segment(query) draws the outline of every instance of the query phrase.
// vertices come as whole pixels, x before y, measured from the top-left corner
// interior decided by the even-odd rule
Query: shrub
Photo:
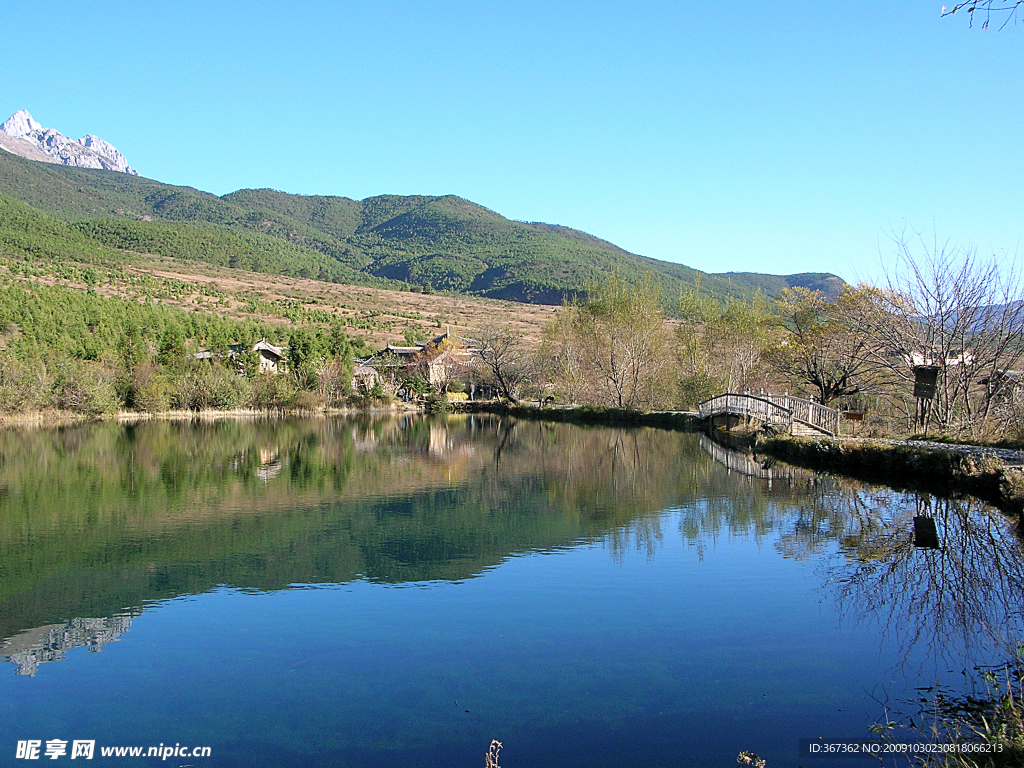
[[[288,404],[292,408],[305,411],[313,411],[323,407],[324,403],[323,397],[317,393],[300,389],[294,392]]]
[[[20,412],[42,408],[49,404],[52,385],[52,380],[43,363],[38,360],[22,361],[10,354],[0,358],[0,412]]]
[[[248,379],[217,365],[198,364],[179,376],[175,383],[173,398],[174,405],[179,408],[193,410],[219,409],[232,410],[244,407],[252,400],[252,386]]]
[[[151,413],[158,413],[168,410],[171,405],[171,386],[165,377],[160,375],[154,375],[147,381],[137,386],[134,390],[133,398],[135,409]]]
[[[56,407],[74,412],[93,416],[115,411],[122,405],[116,395],[114,387],[115,374],[109,367],[98,361],[69,361],[65,362],[56,376],[53,401]]]
[[[448,399],[446,396],[435,393],[432,393],[426,397],[426,405],[428,413],[433,414],[439,414],[448,413],[451,409]]]
[[[267,374],[256,378],[250,403],[255,408],[265,410],[282,410],[292,403],[296,391],[288,376]]]
[[[700,402],[724,391],[726,387],[720,379],[706,373],[693,373],[680,378],[678,386],[679,390],[679,401],[682,406],[694,409]]]

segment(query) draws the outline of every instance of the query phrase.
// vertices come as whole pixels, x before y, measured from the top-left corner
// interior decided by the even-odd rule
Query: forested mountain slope
[[[651,271],[669,298],[699,276],[706,290],[719,295],[744,296],[758,289],[770,296],[787,286],[802,285],[834,294],[842,285],[841,279],[827,273],[780,276],[751,273],[704,274],[685,266],[635,255],[599,238],[559,225],[516,222],[458,196],[380,196],[357,201],[342,197],[293,195],[271,190],[242,190],[220,197],[197,190],[120,173],[37,163],[0,151],[0,193],[56,218],[45,226],[49,240],[66,236],[67,247],[120,249],[266,272],[332,281],[451,291],[524,302],[556,304],[614,270],[630,280]],[[73,224],[58,235],[56,225],[62,221]],[[0,208],[0,215],[13,215],[9,206]]]

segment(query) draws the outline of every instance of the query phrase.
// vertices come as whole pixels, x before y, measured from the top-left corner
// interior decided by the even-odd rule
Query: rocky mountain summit
[[[77,167],[112,170],[134,175],[140,175],[129,166],[126,158],[112,145],[96,136],[89,134],[77,140],[70,139],[54,129],[44,127],[32,118],[27,110],[19,110],[0,125],[0,148],[28,159]]]

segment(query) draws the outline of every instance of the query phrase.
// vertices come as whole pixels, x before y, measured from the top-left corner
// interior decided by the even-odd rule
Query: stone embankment
[[[1008,467],[1024,467],[1024,451],[1020,450],[976,445],[948,443],[924,440],[873,439],[865,438],[842,438],[846,442],[869,442],[882,443],[899,446],[908,446],[926,451],[951,451],[968,456],[979,458],[996,458]]]
[[[789,463],[817,470],[846,475],[870,482],[879,482],[896,487],[920,490],[941,495],[970,494],[1018,516],[1024,511],[1024,452],[999,448],[916,440],[892,440],[847,438],[819,439],[777,436],[759,439],[754,451]]]

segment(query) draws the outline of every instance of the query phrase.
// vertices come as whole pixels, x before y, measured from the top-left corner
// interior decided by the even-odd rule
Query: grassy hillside
[[[465,333],[499,312],[503,319],[521,329],[530,339],[535,339],[554,308],[520,303],[513,304],[451,294],[426,295],[409,291],[403,284],[378,286],[378,279],[356,272],[363,285],[320,279],[318,275],[305,276],[309,263],[302,248],[274,237],[243,231],[237,233],[205,226],[111,218],[64,222],[0,194],[0,290],[11,280],[99,292],[102,296],[128,298],[140,304],[156,303],[197,313],[212,312],[246,323],[341,325],[350,333],[376,346],[402,342],[409,336],[428,339],[447,324]],[[0,348],[7,323],[23,325],[16,317],[0,318]],[[263,331],[280,344],[289,330]],[[329,263],[325,255],[312,251],[310,258]],[[195,337],[206,343],[205,332]],[[143,253],[164,254],[148,258]]]
[[[124,174],[38,163],[0,152],[0,192],[61,220],[47,225],[55,238],[59,222],[75,223],[66,233],[69,248],[126,250],[325,281],[450,291],[523,302],[554,304],[614,270],[631,280],[649,270],[655,274],[669,298],[700,275],[704,288],[721,296],[745,296],[758,289],[769,295],[796,284],[822,288],[831,293],[842,284],[836,276],[818,274],[779,276],[744,273],[711,276],[682,265],[637,256],[589,234],[555,225],[511,221],[488,209],[456,196],[380,196],[357,201],[341,197],[292,195],[270,190],[241,190],[223,197]]]

